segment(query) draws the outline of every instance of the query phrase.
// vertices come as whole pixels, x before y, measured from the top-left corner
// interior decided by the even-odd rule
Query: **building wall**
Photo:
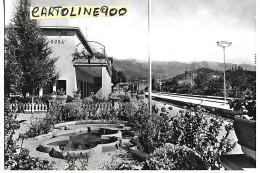
[[[147,86],[148,88],[148,82],[146,81],[141,81],[137,83],[137,89],[140,90],[144,90]]]
[[[83,46],[81,42],[77,36],[75,31],[71,30],[53,30],[45,30],[45,34],[49,41],[49,45],[53,51],[52,56],[59,57],[55,65],[56,67],[56,71],[59,72],[59,80],[66,80],[66,95],[70,95],[73,96],[73,92],[79,88],[83,89],[81,94],[83,98],[89,96],[89,92],[94,91],[97,96],[103,97],[108,96],[111,92],[111,77],[107,71],[106,67],[91,67],[94,68],[100,68],[101,72],[100,76],[95,76],[103,78],[96,81],[92,74],[79,69],[73,65],[72,60],[72,55],[77,48],[78,51],[82,50]],[[102,84],[102,88],[98,89],[100,88]]]
[[[107,97],[111,92],[112,83],[111,82],[111,77],[108,72],[106,68],[107,67],[102,67],[102,80],[103,78],[102,83],[102,97]]]
[[[53,56],[58,57],[58,59],[55,65],[56,67],[56,71],[59,72],[59,80],[66,80],[66,94],[69,95],[73,95],[73,91],[77,90],[76,83],[76,76],[75,67],[73,67],[71,53],[72,55],[75,51],[75,44],[77,39],[78,39],[74,32],[72,31],[63,35],[58,36],[58,35],[57,31],[49,31],[48,30],[47,37],[49,41],[49,45],[52,49],[53,53],[52,54]]]

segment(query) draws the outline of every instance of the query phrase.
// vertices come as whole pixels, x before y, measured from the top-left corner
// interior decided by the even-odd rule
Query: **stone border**
[[[104,127],[106,128],[110,127],[114,129],[121,130],[125,129],[124,128],[124,125],[120,124],[102,124],[98,123],[101,121],[98,120],[96,121],[94,120],[89,121],[93,123],[87,124],[89,123],[81,124],[75,124],[79,122],[80,121],[72,121],[63,123],[59,123],[54,125],[54,129],[60,129],[64,128],[69,129],[75,129],[77,127],[85,127],[86,125],[91,128],[100,127]]]
[[[124,129],[124,125],[108,124],[92,124],[72,125],[76,122],[70,122],[66,123],[61,123],[54,127],[52,134],[49,135],[55,138],[45,139],[39,146],[39,151],[46,152],[44,153],[49,153],[49,155],[55,158],[59,158],[62,159],[66,157],[68,155],[75,158],[79,158],[85,155],[93,155],[116,150],[119,146],[121,141],[122,136],[122,132],[118,129]],[[56,143],[67,141],[69,140],[69,136],[65,136],[69,134],[74,134],[88,132],[89,128],[92,130],[99,130],[103,129],[112,130],[117,130],[116,133],[107,134],[105,135],[101,135],[101,139],[110,139],[114,137],[115,141],[107,144],[99,144],[95,147],[90,149],[78,151],[69,151],[63,152],[58,148],[60,147],[51,145],[50,144],[55,142]],[[65,127],[69,124],[68,130],[59,130],[56,128],[60,128]],[[105,127],[108,126],[110,127]]]

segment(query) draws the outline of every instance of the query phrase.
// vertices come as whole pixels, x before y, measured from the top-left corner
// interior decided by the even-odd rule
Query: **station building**
[[[79,27],[44,26],[40,26],[44,35],[46,36],[49,41],[49,45],[52,49],[52,55],[58,58],[56,65],[56,69],[59,74],[59,78],[54,86],[47,86],[43,88],[38,92],[40,96],[44,94],[49,94],[55,91],[63,89],[66,95],[70,95],[73,96],[73,92],[77,90],[81,90],[81,97],[84,98],[91,95],[89,94],[94,92],[94,95],[102,98],[107,97],[111,92],[112,82],[111,84],[112,66],[112,58],[97,59],[93,56],[93,59],[83,59],[72,61],[72,54],[77,50],[79,51],[84,49],[88,54],[93,55],[92,49],[81,31]]]

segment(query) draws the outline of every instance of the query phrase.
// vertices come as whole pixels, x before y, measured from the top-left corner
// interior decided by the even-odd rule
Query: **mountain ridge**
[[[152,61],[152,73],[153,77],[157,79],[160,78],[170,78],[176,76],[185,72],[186,71],[196,70],[204,67],[205,68],[210,68],[210,69],[223,71],[224,69],[224,63],[217,62],[211,61],[200,61],[185,63],[186,62],[172,61]],[[120,71],[123,71],[125,75],[126,75],[128,80],[143,80],[147,79],[148,73],[148,63],[139,61],[135,59],[126,59],[122,60],[118,59],[114,59],[113,62],[115,68]],[[229,69],[233,66],[239,66],[251,71],[255,71],[256,70],[256,66],[255,65],[245,64],[240,64],[226,63],[226,69]]]

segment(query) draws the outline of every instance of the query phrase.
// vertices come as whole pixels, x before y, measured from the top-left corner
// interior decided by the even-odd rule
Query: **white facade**
[[[51,89],[53,92],[53,89],[59,90],[62,88],[64,89],[67,95],[73,96],[73,91],[80,89],[81,91],[82,98],[89,96],[90,92],[94,92],[95,95],[101,97],[101,98],[106,97],[111,93],[111,72],[110,74],[111,63],[106,59],[91,59],[90,63],[86,58],[82,61],[76,62],[72,62],[72,54],[77,50],[83,49],[89,53],[89,54],[93,54],[91,49],[88,44],[85,38],[79,28],[75,27],[41,27],[43,32],[49,41],[49,45],[53,51],[52,55],[58,58],[56,65],[56,71],[59,72],[59,78],[56,83],[56,86]],[[44,94],[47,94],[51,90],[46,88],[42,89]]]

